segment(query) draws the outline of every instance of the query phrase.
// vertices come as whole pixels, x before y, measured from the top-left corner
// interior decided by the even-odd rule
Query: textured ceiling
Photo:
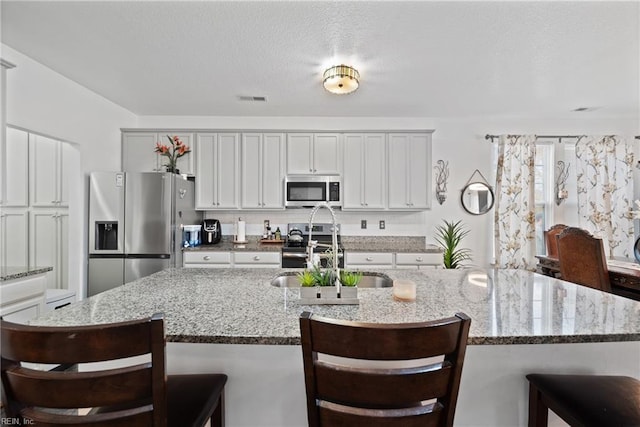
[[[640,2],[399,2],[317,2],[264,2],[122,1],[111,2],[1,1],[1,42],[139,115],[302,116],[405,116],[443,117],[511,115],[518,116],[559,116],[579,107],[593,107],[605,115],[639,115]],[[357,67],[361,74],[361,88],[351,95],[335,96],[324,91],[320,82],[324,68],[343,62]],[[265,96],[268,102],[241,102],[238,96]]]

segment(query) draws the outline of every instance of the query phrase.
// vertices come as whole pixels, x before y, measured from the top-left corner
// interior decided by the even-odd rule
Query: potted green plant
[[[311,272],[306,269],[296,275],[301,286],[304,287],[311,287],[315,286],[315,279]]]
[[[340,281],[343,286],[348,287],[355,287],[360,281],[363,275],[362,272],[354,271],[342,270],[340,273]]]
[[[444,251],[443,256],[443,264],[446,269],[455,269],[463,267],[463,262],[471,259],[471,250],[467,248],[459,248],[461,241],[469,232],[463,225],[461,220],[456,222],[443,220],[444,224],[436,227],[436,232],[435,241],[441,246]]]
[[[323,269],[317,266],[310,270],[306,270],[296,275],[301,286],[300,293],[301,302],[308,304],[358,304],[356,284],[360,281],[362,274],[353,272],[340,273],[342,287],[340,294],[340,298],[337,297],[337,289],[335,285],[335,273],[330,269]]]

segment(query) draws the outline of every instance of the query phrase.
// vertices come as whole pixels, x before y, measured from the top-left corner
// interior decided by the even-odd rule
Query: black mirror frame
[[[467,213],[474,215],[483,215],[489,212],[493,207],[495,203],[495,195],[491,187],[487,183],[483,182],[470,182],[462,189],[460,199],[461,204]],[[466,191],[470,186],[475,184],[480,184],[485,186],[489,192],[491,196],[491,202],[485,211],[479,212],[473,212],[469,210],[469,209],[465,204],[464,200],[464,196]]]

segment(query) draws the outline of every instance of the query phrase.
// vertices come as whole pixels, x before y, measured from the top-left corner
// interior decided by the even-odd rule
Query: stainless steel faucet
[[[331,206],[326,202],[320,202],[311,211],[309,219],[309,233],[307,249],[307,265],[310,269],[315,266],[313,249],[317,247],[330,247],[332,251],[332,256],[333,260],[332,265],[337,295],[337,299],[341,297],[341,287],[339,267],[338,259],[337,224],[335,213]],[[321,244],[312,240],[313,220],[318,210],[323,207],[328,209],[331,215],[332,221],[332,245]]]

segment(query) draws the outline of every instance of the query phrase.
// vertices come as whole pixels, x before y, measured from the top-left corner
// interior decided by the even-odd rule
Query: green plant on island
[[[310,287],[315,286],[315,279],[311,272],[305,269],[305,270],[297,274],[297,277],[299,282],[302,287]]]
[[[334,275],[332,271],[327,269],[328,270],[322,270],[319,266],[315,266],[311,273],[314,278],[316,286],[334,286]]]
[[[464,228],[462,221],[450,222],[443,219],[444,225],[436,226],[436,232],[435,241],[441,246],[444,251],[443,256],[443,264],[446,269],[455,269],[463,267],[463,262],[471,259],[471,250],[467,248],[459,248],[461,241],[470,231]]]
[[[340,281],[343,286],[352,287],[357,286],[363,276],[363,272],[342,270],[340,273]]]

